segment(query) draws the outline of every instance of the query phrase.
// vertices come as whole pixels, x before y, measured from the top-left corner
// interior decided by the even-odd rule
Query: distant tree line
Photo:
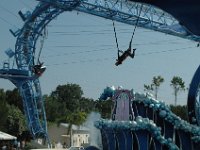
[[[60,124],[58,123],[65,122],[70,124],[70,125],[74,124],[76,125],[80,125],[86,121],[88,115],[93,111],[101,113],[103,118],[109,118],[111,114],[111,105],[110,107],[111,100],[105,101],[101,101],[83,97],[83,92],[80,86],[76,84],[68,84],[64,85],[58,85],[55,90],[48,95],[43,95],[46,112],[47,121],[50,122]],[[23,104],[21,96],[20,96],[17,88],[5,91],[4,89],[0,89],[0,130],[19,137],[28,131],[26,124],[26,119],[24,115]]]
[[[102,118],[111,118],[111,113],[113,106],[113,101],[110,99],[105,101],[99,100],[95,100],[88,98],[83,97],[83,91],[79,85],[69,83],[64,85],[58,85],[55,90],[48,95],[43,95],[46,111],[47,121],[50,122],[60,124],[58,123],[65,122],[70,124],[69,131],[72,124],[80,125],[86,121],[87,117],[92,111],[99,112]],[[27,126],[26,126],[23,108],[23,104],[17,88],[16,89],[4,91],[4,89],[0,89],[0,130],[9,133],[18,137],[21,137],[25,133],[27,133]],[[187,120],[187,106],[177,106],[171,105],[170,107],[174,113],[178,115],[183,119]],[[158,91],[160,84],[165,80],[160,76],[153,78],[153,82],[151,86],[146,86],[146,91],[149,87],[149,90],[155,90],[157,96]],[[178,84],[173,82],[171,86]]]
[[[175,100],[174,98],[175,103],[174,104],[176,107],[177,103],[177,97],[179,93],[179,92],[184,91],[185,91],[185,83],[182,78],[178,76],[174,76],[170,82],[170,86],[173,88],[174,94]],[[144,91],[149,92],[154,92],[155,99],[159,98],[158,97],[158,93],[160,85],[164,82],[164,78],[162,76],[158,75],[159,76],[154,76],[152,80],[152,83],[150,85],[144,84]]]
[[[22,101],[17,89],[4,91],[3,89],[0,89],[0,126],[0,130],[5,132],[9,133],[18,137],[21,137],[27,130],[25,122],[25,118],[23,114],[23,106]]]

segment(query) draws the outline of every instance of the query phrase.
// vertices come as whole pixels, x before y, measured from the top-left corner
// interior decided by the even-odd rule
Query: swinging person
[[[132,58],[134,58],[135,54],[135,50],[137,49],[133,49],[133,52],[131,52],[131,43],[130,41],[129,48],[125,51],[124,52],[119,50],[118,53],[118,59],[116,61],[115,65],[117,66],[121,64],[122,64],[123,61],[129,56]],[[120,57],[119,52],[123,53],[122,54]]]

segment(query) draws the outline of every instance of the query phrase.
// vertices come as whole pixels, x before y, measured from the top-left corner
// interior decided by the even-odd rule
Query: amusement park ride
[[[11,81],[19,90],[23,100],[24,110],[30,132],[35,138],[39,137],[48,138],[45,109],[43,102],[39,79],[40,76],[46,69],[40,61],[36,60],[36,46],[38,38],[44,36],[44,31],[49,22],[65,11],[77,11],[101,17],[107,19],[120,22],[131,25],[136,25],[140,27],[164,33],[199,42],[200,40],[199,19],[195,19],[193,16],[200,18],[200,2],[197,0],[181,0],[169,0],[165,1],[159,0],[37,0],[38,4],[33,11],[19,11],[20,16],[24,22],[24,24],[22,28],[15,31],[11,30],[9,31],[17,38],[14,52],[9,48],[6,52],[9,58],[15,58],[17,68],[12,68],[9,63],[4,63],[3,69],[0,69],[0,77]],[[172,122],[166,122],[163,116],[166,116],[165,112],[168,112],[163,105],[154,101],[147,101],[149,108],[141,106],[141,101],[136,101],[133,105],[134,114],[137,108],[138,116],[146,117],[156,122],[156,124],[150,124],[147,132],[151,132],[151,129],[159,134],[165,133],[166,134],[165,138],[170,137],[173,139],[171,129],[173,128],[177,128],[179,139],[177,142],[180,149],[200,149],[199,142],[200,130],[198,127],[200,124],[199,91],[200,75],[200,66],[196,72],[192,80],[188,96],[188,109],[189,123],[187,125],[190,129],[185,129],[179,124],[173,121],[181,121],[172,115],[171,117]],[[155,138],[150,147],[143,138],[148,138],[142,135],[142,132],[135,131],[135,138],[138,139],[139,145],[149,147],[156,149],[166,149],[158,144],[161,140]],[[154,106],[158,115],[156,120],[153,119],[151,115],[144,114],[144,113],[152,114]],[[115,149],[110,147],[113,143],[103,144],[109,147],[104,149]],[[98,127],[101,128],[108,124],[100,122]],[[167,140],[164,143],[168,142],[168,145],[172,144],[171,148],[173,149],[173,141]],[[157,127],[158,126],[162,127],[162,133],[156,131]],[[136,117],[137,122],[140,122],[146,119]],[[139,128],[137,125],[133,125],[132,128]],[[127,131],[125,137],[131,134]],[[188,148],[184,148],[184,145],[191,146]],[[178,148],[174,143],[174,149]],[[162,106],[162,110],[158,109]],[[146,120],[147,125],[149,121]],[[105,133],[104,136],[108,136]],[[119,142],[122,139],[118,139]]]

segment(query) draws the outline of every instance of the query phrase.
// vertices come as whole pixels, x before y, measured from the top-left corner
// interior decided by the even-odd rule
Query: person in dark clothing
[[[42,63],[37,64],[39,65],[34,65],[33,67],[33,71],[36,75],[41,76],[42,74],[46,69],[46,67],[42,65],[44,64]]]
[[[118,54],[118,59],[116,61],[115,65],[117,66],[121,64],[122,64],[123,61],[129,56],[132,58],[134,58],[135,54],[135,50],[137,49],[133,49],[133,52],[131,52],[131,44],[130,42],[129,47],[126,51],[122,52],[124,51],[119,51]],[[123,53],[122,54],[120,57],[119,52]]]

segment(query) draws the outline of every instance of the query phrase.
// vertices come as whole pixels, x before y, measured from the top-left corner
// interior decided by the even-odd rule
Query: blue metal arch
[[[187,103],[188,109],[188,114],[190,123],[195,124],[196,124],[200,125],[200,96],[199,98],[200,94],[199,92],[200,88],[200,66],[199,66],[196,71],[192,79],[189,90],[188,95],[188,99]]]
[[[31,17],[26,21],[21,31],[21,34],[18,36],[15,48],[16,58],[16,63],[19,70],[25,70],[29,73],[30,79],[24,81],[20,81],[20,83],[18,87],[20,91],[23,101],[25,114],[27,119],[29,129],[33,137],[43,137],[48,139],[47,130],[46,120],[46,116],[43,102],[41,89],[39,81],[39,79],[34,77],[35,76],[33,72],[32,73],[32,68],[35,63],[34,62],[35,49],[37,40],[42,34],[42,31],[46,25],[47,24],[61,12],[54,9],[50,9],[53,11],[48,11],[48,13],[45,12],[49,9],[50,5],[46,4],[42,4],[33,12]],[[47,14],[46,16],[42,17],[42,13]]]
[[[46,3],[40,2],[32,13],[26,19],[24,25],[18,35],[15,47],[15,56],[17,67],[21,72],[26,71],[28,75],[23,78],[16,78],[13,76],[9,78],[19,89],[23,100],[24,110],[27,120],[29,129],[33,137],[43,137],[48,139],[47,130],[46,120],[46,116],[43,102],[41,89],[39,80],[35,73],[31,70],[35,64],[35,59],[36,44],[39,37],[42,36],[42,32],[48,23],[56,17],[65,10],[65,11],[69,10],[70,11],[73,7],[77,5],[77,1],[72,1],[67,4],[68,6],[63,9],[59,9],[53,5]]]

